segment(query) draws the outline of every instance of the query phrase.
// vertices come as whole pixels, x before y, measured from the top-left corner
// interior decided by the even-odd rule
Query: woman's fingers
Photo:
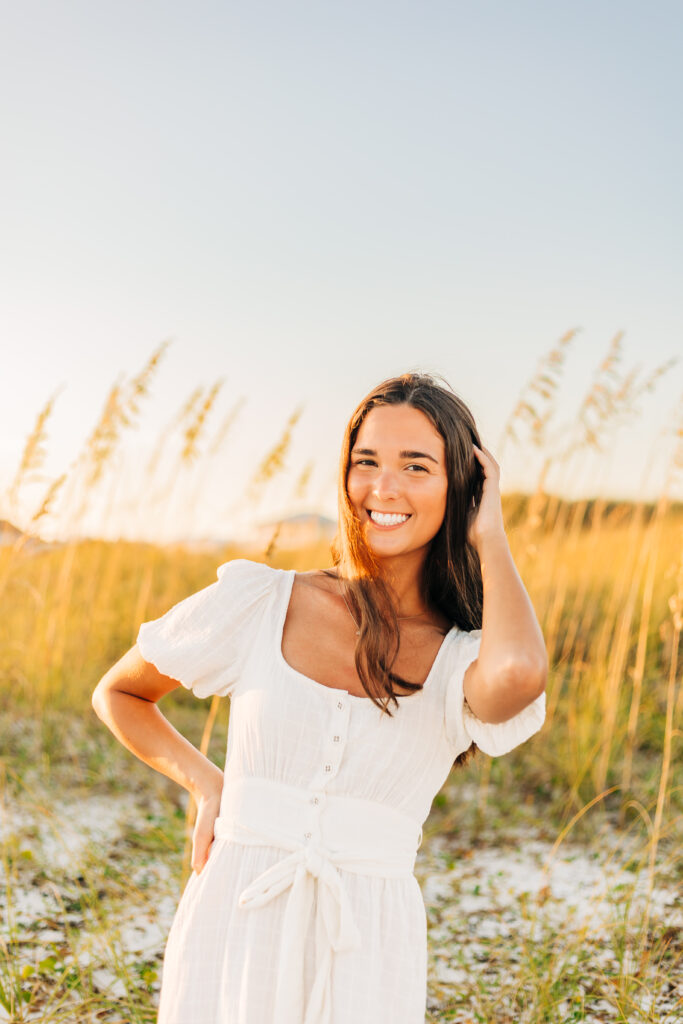
[[[210,830],[202,823],[198,822],[193,833],[192,850],[192,868],[198,875],[206,863],[213,840],[213,821]]]
[[[207,860],[211,842],[205,837],[198,838],[193,839],[192,864],[192,869],[199,875]]]
[[[475,456],[484,467],[486,469],[494,468],[498,474],[500,471],[500,467],[493,455],[488,449],[482,446],[481,448],[474,444],[472,445],[475,452]]]
[[[192,841],[192,868],[199,874],[207,861],[214,836],[214,828],[216,819],[220,812],[220,793],[214,792],[208,796],[200,798]]]

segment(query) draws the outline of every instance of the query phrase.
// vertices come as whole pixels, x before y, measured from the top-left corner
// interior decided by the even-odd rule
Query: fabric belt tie
[[[412,818],[376,802],[292,786],[271,780],[251,777],[224,781],[220,813],[214,825],[214,838],[247,845],[279,847],[290,852],[254,879],[239,895],[239,906],[247,909],[261,907],[289,888],[284,914],[276,988],[274,1024],[329,1024],[332,1015],[331,977],[334,952],[361,947],[361,938],[340,870],[388,878],[411,878],[423,831]],[[304,959],[308,922],[315,902],[316,968],[311,992],[305,1007],[304,984]]]

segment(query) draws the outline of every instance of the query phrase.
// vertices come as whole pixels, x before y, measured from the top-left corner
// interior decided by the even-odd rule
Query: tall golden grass
[[[683,512],[672,499],[683,469],[683,423],[672,424],[669,438],[670,464],[662,492],[655,501],[616,502],[601,498],[570,501],[562,497],[587,451],[600,457],[601,443],[638,415],[638,399],[655,389],[671,363],[645,373],[622,369],[622,335],[614,337],[577,406],[573,423],[557,429],[556,416],[565,363],[577,332],[569,330],[543,357],[507,420],[495,454],[502,463],[509,445],[525,446],[539,454],[540,471],[532,493],[503,495],[511,549],[542,624],[550,659],[547,725],[510,763],[524,765],[525,785],[552,803],[561,839],[584,817],[587,807],[616,801],[623,822],[637,818],[646,829],[652,883],[659,849],[680,829],[683,802],[680,779],[673,780],[673,766],[680,760],[683,693],[678,655],[683,603]],[[134,642],[140,622],[160,614],[180,598],[212,581],[217,563],[242,553],[234,548],[198,553],[173,545],[86,539],[78,533],[90,504],[105,495],[110,521],[115,521],[116,503],[131,500],[121,489],[124,440],[136,429],[151,381],[167,350],[164,342],[135,377],[115,383],[80,455],[68,471],[52,481],[20,524],[26,532],[0,547],[0,705],[4,713],[40,715],[53,708],[89,715],[90,693],[100,675]],[[195,483],[221,458],[244,400],[239,397],[213,433],[211,428],[222,387],[221,382],[193,392],[159,438],[146,468],[149,498],[167,505],[188,465],[200,468]],[[14,518],[22,491],[43,468],[54,395],[40,412],[4,501],[8,518]],[[247,500],[256,501],[267,484],[284,470],[301,408],[294,410],[248,485]],[[278,549],[278,528],[258,556],[276,565],[304,568],[330,563],[325,545],[297,553]],[[40,546],[31,536],[54,515],[58,503],[69,534],[63,543]],[[477,763],[480,812],[484,817],[496,774],[508,770],[486,759]],[[304,495],[313,469],[310,463],[293,473],[293,494]],[[206,751],[219,705],[212,701],[201,744]],[[550,471],[556,476],[553,491],[547,489]],[[202,498],[196,486],[188,501]]]

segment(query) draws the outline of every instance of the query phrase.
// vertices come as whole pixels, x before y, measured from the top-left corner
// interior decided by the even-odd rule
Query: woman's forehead
[[[428,444],[435,454],[443,451],[444,445],[443,438],[426,414],[409,404],[377,406],[371,409],[364,419],[357,434],[354,447],[378,448],[414,449],[420,444]]]

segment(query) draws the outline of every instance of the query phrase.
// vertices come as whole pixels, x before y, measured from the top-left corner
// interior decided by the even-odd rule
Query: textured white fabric
[[[142,625],[137,641],[142,656],[200,696],[229,693],[231,701],[223,795],[209,858],[200,875],[192,875],[183,893],[169,935],[164,960],[158,1024],[424,1024],[427,960],[425,908],[413,868],[422,826],[456,756],[475,742],[495,755],[524,741],[543,725],[545,695],[508,722],[483,724],[463,705],[463,672],[477,656],[481,631],[464,632],[454,627],[446,635],[421,692],[400,698],[390,718],[368,699],[323,685],[288,666],[281,652],[282,633],[295,573],[239,559],[220,567],[217,582],[176,605],[163,618]]]
[[[226,782],[215,828],[216,841],[231,840],[248,845],[277,845],[292,852],[255,879],[239,896],[240,907],[260,907],[290,888],[283,925],[275,996],[276,1020],[285,1024],[329,1024],[332,1012],[330,980],[333,952],[361,947],[361,938],[339,870],[387,878],[410,878],[422,832],[412,819],[379,803],[346,796],[315,794],[304,788],[258,778],[243,778]],[[316,977],[305,1011],[301,966],[304,961],[308,921],[315,902],[317,958]],[[318,881],[317,900],[313,882]]]

